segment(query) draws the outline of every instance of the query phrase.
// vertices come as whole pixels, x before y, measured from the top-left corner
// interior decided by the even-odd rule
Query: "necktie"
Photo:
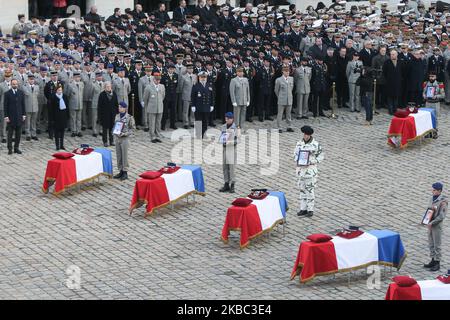
[[[32,92],[33,94],[34,92],[34,86],[33,85],[31,86]]]

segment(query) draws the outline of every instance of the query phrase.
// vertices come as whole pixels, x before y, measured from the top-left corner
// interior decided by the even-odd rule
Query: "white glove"
[[[238,106],[237,103],[233,103],[233,107],[237,107]]]
[[[210,112],[213,112],[214,111],[214,107],[211,106],[210,108]]]
[[[144,107],[144,102],[142,100],[141,105],[143,109]]]
[[[192,112],[195,113],[196,111],[196,107],[191,107]]]
[[[248,102],[247,105],[248,108],[250,106],[250,102]]]

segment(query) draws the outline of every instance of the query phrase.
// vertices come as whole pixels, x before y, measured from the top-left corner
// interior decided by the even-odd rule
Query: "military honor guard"
[[[128,106],[129,102],[129,95],[131,92],[131,85],[129,79],[125,77],[125,68],[121,67],[118,67],[117,70],[118,70],[117,77],[115,77],[112,81],[113,89],[116,94],[118,98],[119,102],[125,102]]]
[[[314,130],[309,126],[304,126],[300,129],[303,134],[303,139],[298,142],[295,149],[294,156],[296,163],[296,172],[298,179],[298,184],[300,191],[300,210],[297,214],[298,216],[311,217],[313,216],[315,201],[315,193],[314,193],[317,182],[318,174],[318,164],[324,160],[324,154],[322,148],[319,142],[313,138]]]
[[[444,87],[443,83],[437,81],[437,77],[435,72],[430,72],[428,77],[430,77],[428,81],[424,83],[423,96],[425,103],[426,107],[435,109],[436,115],[436,131],[438,128],[438,119],[440,115],[440,104],[442,100],[443,100],[445,96]],[[437,138],[437,135],[433,136]]]
[[[4,105],[4,99],[6,92],[8,92],[11,88],[12,73],[10,71],[6,71],[4,74],[4,80],[0,85],[0,137],[1,143],[6,143],[6,128],[7,128],[4,118],[5,120]]]
[[[196,122],[197,123],[201,122],[201,131],[199,126],[196,129],[196,138],[203,138],[206,131],[207,132],[209,115],[214,111],[213,98],[213,89],[211,85],[207,80],[207,73],[202,71],[198,74],[199,82],[193,86],[191,94],[191,111],[194,113]]]
[[[250,88],[248,79],[244,75],[244,68],[239,66],[236,70],[236,77],[231,80],[230,85],[230,96],[234,111],[234,123],[239,129],[244,130],[244,123],[246,119],[246,115],[247,109],[250,105]]]
[[[39,108],[39,100],[40,90],[39,86],[35,82],[35,78],[33,74],[29,74],[28,77],[28,81],[23,87],[22,85],[22,90],[25,96],[25,100],[26,120],[25,127],[26,141],[38,140],[37,135],[37,120]]]
[[[191,110],[191,95],[193,87],[197,84],[198,80],[197,76],[193,72],[193,65],[189,63],[186,67],[186,73],[181,75],[180,88],[180,98],[182,102],[182,114],[183,128],[188,129],[194,126],[194,114]]]
[[[294,78],[289,75],[290,70],[288,66],[282,67],[282,76],[276,79],[275,83],[274,92],[277,98],[278,108],[278,112],[276,122],[277,129],[279,130],[279,134],[283,132],[281,124],[284,113],[286,116],[287,128],[287,132],[293,132],[291,115],[293,100]]]
[[[142,119],[140,123],[139,122],[137,123],[144,126],[144,128],[145,132],[149,132],[149,126],[145,112],[144,93],[146,87],[153,83],[152,74],[153,67],[150,65],[146,65],[145,68],[145,76],[141,77],[138,82],[138,97],[140,102],[141,108]]]
[[[135,124],[134,117],[128,113],[128,105],[124,102],[120,102],[118,108],[119,113],[116,115],[115,120],[113,131],[115,142],[117,161],[118,168],[119,174],[115,175],[113,179],[119,179],[123,181],[128,179],[128,172],[129,166],[128,157],[129,143],[129,139],[135,129]]]
[[[308,105],[309,97],[311,92],[311,88],[310,83],[312,75],[312,69],[308,65],[308,58],[302,57],[300,61],[300,66],[296,69],[294,73],[294,77],[296,92],[297,105],[295,110],[295,114],[297,119],[308,119],[307,112],[308,114]]]
[[[439,271],[442,252],[441,249],[441,242],[443,227],[443,221],[446,217],[448,206],[448,200],[446,196],[442,194],[443,188],[443,183],[437,182],[432,185],[432,193],[433,195],[426,213],[422,222],[422,223],[426,225],[428,229],[428,239],[431,261],[427,264],[423,266],[433,272]]]
[[[92,132],[93,137],[97,137],[98,135],[98,104],[100,95],[104,88],[103,75],[102,71],[97,71],[95,74],[95,79],[92,84],[92,88],[91,117],[91,121],[90,125],[92,126]]]
[[[349,88],[349,103],[351,112],[356,112],[354,111],[361,112],[361,105],[360,88],[358,83],[358,79],[360,78],[362,71],[363,63],[359,59],[359,53],[355,52],[353,55],[352,61],[347,64],[346,75],[348,80]]]
[[[82,137],[81,129],[82,127],[82,114],[84,106],[83,105],[83,99],[84,85],[81,79],[81,72],[74,72],[73,77],[73,81],[69,82],[66,86],[66,93],[69,98],[69,104],[70,116],[71,122],[70,121],[71,137]]]
[[[226,192],[235,193],[235,167],[237,163],[237,150],[236,146],[238,142],[239,134],[239,130],[234,122],[234,116],[232,112],[227,112],[225,115],[225,124],[222,125],[220,138],[219,139],[219,143],[223,145],[223,172],[225,184],[219,191],[222,192]]]
[[[147,123],[149,124],[150,138],[152,143],[162,143],[161,127],[161,123],[163,114],[164,106],[164,101],[166,93],[164,85],[160,84],[161,78],[161,73],[154,73],[152,83],[145,88],[144,95],[145,114],[147,118]]]
[[[177,93],[179,89],[180,85],[179,77],[177,73],[175,73],[176,67],[172,64],[168,64],[168,72],[162,76],[161,84],[165,86],[166,91],[166,95],[164,101],[164,109],[162,122],[161,129],[165,131],[167,120],[169,120],[171,130],[172,129],[176,129],[175,123],[176,121],[176,102]]]

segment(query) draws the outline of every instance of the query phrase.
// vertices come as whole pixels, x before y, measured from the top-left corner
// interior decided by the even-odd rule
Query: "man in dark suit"
[[[186,16],[188,11],[186,5],[186,1],[184,0],[180,0],[179,5],[178,7],[174,9],[173,14],[173,20],[177,21],[182,22],[186,21]]]
[[[360,58],[360,59],[363,63],[363,66],[370,67],[372,66],[372,60],[377,54],[377,53],[372,47],[372,41],[370,40],[366,40],[364,43],[364,48],[359,52]]]
[[[12,139],[14,133],[14,153],[22,154],[19,148],[22,130],[22,126],[26,118],[25,111],[25,100],[24,95],[22,91],[18,89],[19,85],[18,80],[15,79],[11,81],[11,89],[5,93],[4,102],[5,121],[7,124],[7,140],[8,154],[11,155],[12,153]]]
[[[198,74],[199,82],[193,86],[191,95],[191,99],[192,111],[195,115],[195,119],[196,123],[202,121],[201,136],[202,138],[208,127],[208,122],[210,113],[214,111],[213,100],[213,89],[211,84],[207,80],[207,73],[203,71]],[[199,128],[195,128],[197,138],[200,138]]]

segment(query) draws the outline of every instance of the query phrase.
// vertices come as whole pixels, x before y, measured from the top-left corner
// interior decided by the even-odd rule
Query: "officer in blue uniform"
[[[193,86],[191,96],[191,109],[195,116],[196,123],[200,121],[202,122],[202,128],[201,133],[202,139],[207,129],[210,113],[214,111],[213,100],[213,91],[212,84],[207,81],[207,73],[203,71],[198,74],[199,82]],[[201,138],[198,130],[196,127],[197,138]]]

